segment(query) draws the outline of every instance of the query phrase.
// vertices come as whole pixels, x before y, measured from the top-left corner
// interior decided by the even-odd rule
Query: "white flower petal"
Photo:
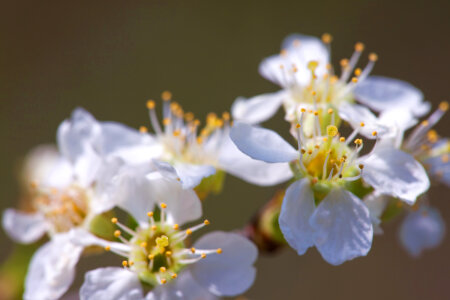
[[[257,124],[265,121],[271,118],[277,111],[281,105],[283,100],[286,96],[286,92],[282,91],[281,92],[266,94],[259,95],[248,99],[241,97],[237,98],[234,102],[231,108],[231,112],[234,120],[244,122],[250,124]]]
[[[96,120],[89,112],[81,108],[77,108],[73,112],[70,119],[62,122],[58,129],[57,136],[59,149],[63,156],[70,160],[73,163],[77,161],[79,157],[83,155],[87,148],[92,147],[91,141],[100,134],[101,130],[100,124]]]
[[[23,182],[28,189],[31,182],[41,182],[43,178],[47,178],[53,169],[55,165],[60,161],[61,156],[57,149],[54,145],[39,145],[31,150],[25,157],[24,164],[22,172],[22,176]]]
[[[319,64],[315,74],[320,77],[326,72],[326,65],[329,60],[329,53],[326,46],[321,41],[321,40],[315,37],[297,34],[294,34],[287,37],[283,43],[282,49],[286,50],[286,53],[282,55],[274,55],[263,60],[259,67],[260,74],[267,79],[281,86],[286,87],[294,83],[303,86],[309,83],[311,76],[311,72],[307,68],[308,63],[311,61],[317,61]],[[292,72],[293,64],[297,68],[296,72]],[[289,76],[293,78],[287,81],[287,72],[289,72]],[[283,70],[279,67],[283,65]]]
[[[310,247],[314,245],[313,234],[313,230],[309,224],[309,220],[314,210],[314,198],[309,181],[306,177],[305,179],[297,180],[289,186],[284,197],[279,218],[279,226],[286,240],[292,248],[296,250],[299,255],[303,255],[307,250]]]
[[[201,203],[194,191],[190,189],[184,189],[179,181],[161,176],[155,176],[159,172],[151,172],[144,179],[132,175],[122,174],[117,185],[122,187],[119,189],[121,201],[117,201],[118,206],[130,213],[133,217],[141,223],[148,223],[148,218],[147,213],[154,210],[155,206],[163,202],[167,204],[167,221],[173,223],[177,223],[181,225],[187,222],[195,220],[201,217],[202,213]]]
[[[390,200],[388,196],[382,195],[378,195],[375,193],[371,193],[364,198],[364,202],[369,210],[371,219],[372,220],[372,224],[374,228],[374,234],[381,234],[384,232],[383,231],[380,225],[381,225],[381,217],[389,201]]]
[[[377,111],[382,111],[397,107],[408,110],[417,116],[421,116],[427,113],[428,104],[423,102],[423,95],[421,91],[409,83],[396,79],[378,76],[371,76],[358,84],[354,92],[355,99],[356,99],[363,104]]]
[[[276,163],[289,162],[298,158],[298,152],[280,136],[275,132],[271,130],[256,127],[243,123],[237,122],[232,128],[230,135],[232,140],[241,151],[254,159],[272,163]]]
[[[213,166],[209,165],[199,165],[184,163],[175,163],[174,166],[183,186],[183,188],[188,189],[193,188],[200,184],[203,179],[212,175],[215,174],[216,170]]]
[[[233,296],[241,294],[247,290],[252,285],[256,275],[256,271],[253,265],[258,255],[256,247],[248,240],[242,236],[234,233],[219,232],[217,231],[205,235],[198,240],[193,246],[197,249],[213,249],[222,248],[223,254],[210,254],[204,259],[193,265],[190,270],[194,279],[203,287],[208,289],[212,293],[218,296]]]
[[[391,148],[377,147],[372,153],[361,158],[360,162],[364,164],[363,175],[363,179],[375,189],[379,194],[385,194],[400,198],[409,204],[413,204],[418,196],[424,193],[429,187],[430,183],[427,175],[422,165],[414,159],[411,155],[399,150]]]
[[[288,163],[268,163],[250,158],[250,157],[240,151],[228,136],[223,141],[221,147],[219,159],[220,167],[226,171],[226,172],[253,184],[262,186],[275,185],[290,179],[293,175]]]
[[[146,300],[173,300],[177,299],[188,300],[218,300],[219,298],[212,294],[207,290],[198,284],[191,274],[188,270],[182,272],[176,279],[171,281],[167,284],[158,286],[154,289],[146,296]]]
[[[315,244],[318,250],[326,261],[333,265],[337,265],[360,256],[366,256],[371,247],[373,236],[373,229],[368,208],[365,205],[361,200],[351,193],[342,189],[333,189],[322,201],[316,209],[310,219],[310,224],[315,230]]]
[[[40,300],[59,299],[69,288],[75,276],[75,267],[83,250],[83,246],[78,246],[70,242],[69,234],[55,234],[52,239],[40,248],[34,255],[31,261],[25,283],[25,288],[24,299],[29,300]]]
[[[36,241],[43,236],[48,228],[47,224],[44,217],[40,214],[34,213],[23,213],[14,209],[6,209],[3,214],[2,224],[4,229],[11,238],[18,242],[28,244]]]
[[[445,223],[437,209],[429,207],[421,207],[419,210],[409,213],[401,225],[399,235],[403,246],[412,256],[417,257],[425,250],[437,247],[443,241],[445,234]]]
[[[100,268],[86,273],[84,282],[80,291],[80,300],[102,300],[106,299],[111,300],[142,300],[144,299],[141,285],[138,276],[131,271],[126,269],[113,267],[106,268]]]
[[[338,111],[341,118],[349,123],[354,129],[358,129],[360,134],[367,138],[372,139],[377,138],[372,134],[375,130],[378,136],[382,136],[390,132],[389,127],[380,122],[374,114],[370,110],[363,106],[355,104],[344,102],[339,107]],[[361,126],[361,123],[364,123],[364,126]]]

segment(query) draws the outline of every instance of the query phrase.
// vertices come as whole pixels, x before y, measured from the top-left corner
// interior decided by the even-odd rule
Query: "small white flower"
[[[418,115],[422,115],[428,111],[429,103],[423,103],[423,96],[420,91],[408,83],[395,79],[383,77],[368,77],[377,59],[377,55],[373,53],[369,54],[369,61],[364,69],[356,68],[365,46],[361,43],[356,43],[355,50],[350,59],[342,59],[340,63],[342,71],[340,77],[336,76],[330,61],[330,49],[331,35],[323,34],[322,41],[318,38],[299,34],[295,34],[287,37],[283,43],[281,53],[265,59],[260,65],[259,70],[262,76],[280,86],[282,90],[275,93],[260,95],[249,99],[238,98],[232,106],[232,114],[236,120],[252,124],[263,122],[273,116],[280,106],[284,105],[287,121],[294,122],[298,119],[299,111],[299,106],[321,112],[325,116],[328,108],[337,108],[344,103],[352,103],[356,100],[378,111],[383,111],[394,106],[409,110]],[[306,120],[305,126],[309,126],[310,121]]]
[[[144,292],[141,282],[151,287],[151,291],[146,295],[145,299],[185,299],[189,300],[202,299],[216,299],[216,296],[234,296],[245,292],[253,283],[256,269],[252,266],[257,256],[256,247],[246,239],[238,234],[221,232],[213,232],[201,237],[191,248],[187,247],[186,238],[195,231],[209,224],[208,219],[198,225],[182,230],[183,223],[192,219],[191,215],[196,215],[196,209],[187,202],[166,195],[159,199],[170,199],[172,204],[159,203],[159,218],[155,218],[156,213],[150,210],[148,202],[130,200],[123,207],[137,220],[139,225],[134,230],[119,222],[115,217],[111,221],[121,229],[115,232],[115,236],[120,239],[123,243],[109,242],[92,237],[83,241],[77,240],[85,245],[101,245],[107,250],[126,258],[122,263],[123,268],[115,267],[97,269],[87,273],[79,295],[82,300],[103,299],[144,299]]]
[[[400,240],[405,249],[414,257],[419,257],[424,250],[437,247],[443,241],[445,234],[445,224],[438,210],[423,204],[420,208],[409,213],[404,220],[400,228],[399,234]]]
[[[163,121],[161,126],[155,110],[155,101],[149,100],[147,104],[151,124],[155,133],[148,133],[147,127],[141,127],[140,132],[117,123],[105,122],[97,122],[102,129],[102,133],[96,148],[99,152],[108,157],[118,157],[130,164],[153,164],[163,172],[167,170],[175,172],[185,188],[193,188],[199,185],[203,179],[224,171],[257,185],[271,185],[280,183],[289,177],[289,166],[285,164],[270,165],[263,162],[254,160],[241,153],[229,138],[229,129],[230,117],[228,113],[224,113],[221,119],[212,113],[208,115],[205,126],[201,129],[199,120],[195,119],[192,113],[185,113],[181,106],[171,100],[171,95],[168,91],[162,94],[163,102]],[[217,176],[218,180],[223,177]]]
[[[301,255],[311,246],[315,246],[329,263],[336,265],[359,256],[366,255],[371,246],[373,233],[372,219],[367,207],[359,197],[365,196],[370,190],[369,186],[379,194],[385,194],[397,197],[408,203],[414,203],[417,197],[428,189],[429,181],[423,167],[408,154],[393,148],[382,148],[376,147],[366,156],[358,157],[364,142],[360,139],[354,140],[354,149],[349,144],[361,129],[356,129],[347,139],[340,137],[336,126],[328,125],[326,135],[322,135],[317,114],[302,109],[300,121],[295,127],[298,144],[298,151],[273,131],[241,123],[234,124],[231,133],[231,137],[239,149],[251,157],[272,163],[290,162],[297,180],[287,189],[279,219],[280,228],[289,244]],[[303,114],[313,114],[316,120],[312,137],[302,130]],[[373,136],[378,134],[374,131]]]

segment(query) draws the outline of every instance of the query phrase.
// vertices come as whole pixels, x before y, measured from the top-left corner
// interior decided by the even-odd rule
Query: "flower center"
[[[111,221],[118,226],[121,230],[116,230],[113,235],[129,247],[125,253],[123,249],[115,249],[110,246],[104,247],[108,251],[112,251],[128,259],[122,262],[123,266],[138,274],[140,280],[154,287],[160,284],[164,284],[173,279],[177,278],[179,272],[188,265],[205,258],[210,254],[218,254],[222,253],[222,249],[204,249],[186,248],[185,239],[195,231],[210,224],[207,220],[200,224],[185,230],[180,229],[178,224],[169,224],[166,220],[166,215],[165,211],[167,207],[166,203],[161,203],[161,207],[159,220],[155,220],[153,211],[148,213],[149,223],[140,224],[135,231],[118,222],[117,218],[113,218]],[[122,234],[122,230],[130,237],[126,239]]]
[[[55,232],[64,232],[68,231],[72,228],[82,224],[88,212],[88,196],[83,188],[76,185],[72,185],[64,189],[48,189],[36,187],[37,194],[34,199],[33,203],[36,209],[43,214],[48,221],[52,224],[52,230]]]
[[[162,159],[170,163],[177,161],[195,164],[204,164],[217,165],[217,153],[219,152],[222,140],[229,133],[230,114],[225,112],[220,119],[216,114],[212,113],[208,114],[206,120],[206,125],[200,129],[200,121],[194,117],[193,113],[189,112],[185,112],[179,104],[171,100],[172,96],[170,92],[166,91],[162,93],[163,105],[163,127],[160,126],[155,109],[155,103],[152,99],[147,102],[152,127],[157,137],[164,146],[165,150]],[[149,130],[145,127],[141,127],[140,132],[145,133]]]

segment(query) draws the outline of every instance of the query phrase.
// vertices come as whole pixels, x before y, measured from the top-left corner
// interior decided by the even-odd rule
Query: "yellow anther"
[[[167,269],[164,267],[160,267],[159,271],[162,273],[166,272]]]
[[[341,67],[343,68],[347,67],[349,62],[348,59],[344,59],[346,58],[342,59],[341,58],[340,63]]]
[[[314,148],[316,149],[320,149],[320,145],[315,145]]]
[[[365,125],[364,121],[363,123],[362,121],[360,124],[360,127],[364,127]]]
[[[156,225],[152,225],[151,228],[154,232],[155,231],[157,230],[157,226]]]
[[[221,248],[219,248],[215,251],[219,254],[222,254],[223,252]]]
[[[313,185],[317,183],[318,181],[318,179],[317,178],[313,178],[311,181],[312,186]]]
[[[230,120],[230,114],[228,112],[224,112],[222,115],[222,118],[226,121]]]
[[[166,284],[167,282],[168,281],[164,278],[161,279],[161,284]]]
[[[362,71],[360,68],[356,68],[354,72],[355,76],[359,77],[361,75]]]
[[[314,115],[317,116],[318,116],[318,111],[314,111]]]
[[[341,142],[345,142],[346,138],[345,140],[345,137],[340,137],[339,140]]]
[[[126,260],[122,261],[122,263],[123,267],[127,267],[128,266],[128,262]]]
[[[295,66],[292,67],[292,72],[295,73],[299,72],[298,71],[298,68]]]
[[[38,183],[35,181],[31,181],[30,184],[31,188],[36,189],[38,187]]]
[[[188,235],[192,234],[192,230],[191,229],[187,229],[186,232],[187,236]]]
[[[149,254],[148,257],[149,260],[153,260],[155,256],[153,254]]]
[[[321,38],[322,38],[322,41],[326,44],[327,44],[331,43],[332,39],[332,36],[330,34],[326,33],[324,33]]]
[[[324,141],[322,142],[327,142],[328,140],[327,136],[326,138],[325,136],[322,140]]]
[[[378,59],[378,55],[375,53],[370,53],[369,56],[369,60],[373,62],[376,62]]]
[[[105,251],[110,251],[111,249],[112,248],[108,245],[104,247]]]
[[[169,257],[172,255],[172,252],[170,251],[166,251],[165,254],[168,258]]]
[[[121,231],[120,230],[116,230],[115,232],[114,230],[114,235],[116,238],[120,236],[121,235]]]
[[[197,137],[197,139],[196,140],[198,144],[202,144],[203,143],[203,139],[201,137]]]
[[[330,108],[327,110],[328,114],[333,114],[334,110],[331,108]]]
[[[118,222],[118,219],[116,218],[112,218],[111,221],[114,225],[115,224]]]
[[[154,212],[150,211],[152,212],[148,212],[147,214],[149,218],[150,216],[150,218],[154,216]]]
[[[309,70],[313,71],[318,67],[319,63],[320,62],[316,61],[312,60],[313,61],[309,61],[307,66]]]
[[[171,276],[173,280],[174,279],[177,278],[177,274],[175,273],[174,272]]]
[[[161,98],[165,101],[171,100],[172,98],[172,93],[169,91],[165,91],[161,94]]]
[[[298,122],[296,125],[296,128],[300,128],[301,126]]]
[[[372,136],[377,136],[378,132],[377,134],[377,131],[373,131],[372,134]]]
[[[364,49],[364,44],[360,42],[359,42],[355,44],[355,51],[360,52],[362,52]]]
[[[190,122],[194,120],[194,114],[192,112],[189,112],[185,113],[184,117],[186,121]]]
[[[312,154],[312,150],[308,150],[308,154],[311,155]]]
[[[177,137],[180,136],[181,132],[180,130],[176,130],[174,131],[173,132],[173,136]]]
[[[206,258],[207,255],[204,253],[202,253],[201,256],[202,259]]]
[[[357,145],[361,145],[362,143],[362,139],[357,139],[353,142]]]
[[[314,96],[317,94],[316,91],[312,90],[314,91],[311,91],[311,95]]]
[[[303,113],[307,111],[306,110],[305,108],[301,108],[301,112]]]
[[[148,128],[144,126],[140,126],[139,130],[141,134],[142,133],[147,133],[148,132]]]
[[[425,127],[429,125],[429,122],[426,120],[425,120],[421,122],[421,125]]]
[[[282,49],[280,52],[280,55],[283,56],[283,57],[287,55],[287,50],[286,49]]]
[[[450,159],[448,154],[445,154],[441,156],[441,159],[443,163],[448,163]]]
[[[189,250],[194,254],[196,252],[196,248],[193,247]]]
[[[338,128],[334,125],[331,125],[327,126],[327,135],[331,137],[335,137],[338,133]]]
[[[167,118],[164,118],[163,121],[163,125],[167,126],[167,125],[171,124],[171,119]]]
[[[155,102],[152,100],[148,100],[146,105],[148,109],[154,109],[155,107]]]
[[[280,65],[279,67],[282,71],[284,69],[284,65]]]
[[[155,240],[157,246],[161,248],[164,248],[168,246],[169,244],[169,238],[167,236],[163,235],[159,237]]]
[[[356,77],[352,77],[351,81],[354,83],[357,83],[358,82],[358,78]]]
[[[449,103],[445,101],[444,101],[440,103],[439,106],[439,110],[446,112],[447,111],[449,107]]]
[[[363,164],[359,164],[358,166],[361,170],[365,167],[364,166]]]
[[[129,265],[132,266],[134,265],[134,261],[129,261]]]
[[[204,225],[210,225],[210,221],[206,219],[205,221],[204,219]]]
[[[179,225],[178,224],[174,224],[173,227],[174,230],[178,230],[179,229]]]
[[[148,244],[146,243],[148,242],[143,242],[139,245],[141,246],[139,247],[146,248]]]
[[[160,205],[162,209],[163,209],[167,208],[167,204],[165,203],[161,203]]]

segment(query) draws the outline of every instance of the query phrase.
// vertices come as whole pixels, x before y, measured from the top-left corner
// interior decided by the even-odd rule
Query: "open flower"
[[[369,54],[369,61],[363,69],[356,67],[364,49],[364,45],[356,42],[354,52],[349,59],[340,60],[341,72],[340,76],[336,75],[330,61],[330,43],[332,39],[329,34],[324,34],[321,40],[315,37],[297,34],[293,34],[287,37],[283,43],[281,53],[264,59],[260,65],[259,70],[262,76],[280,86],[282,90],[276,93],[264,94],[249,99],[238,98],[232,106],[232,115],[236,120],[252,124],[263,122],[273,116],[280,106],[284,106],[287,120],[295,123],[299,116],[300,107],[317,111],[321,114],[321,118],[326,118],[328,108],[337,109],[344,103],[352,103],[356,100],[378,111],[382,111],[395,106],[412,111],[419,116],[428,111],[429,105],[423,102],[423,95],[419,90],[408,83],[395,79],[377,76],[368,77],[377,59],[377,55],[373,53]],[[305,119],[305,131],[311,126],[309,121]]]
[[[110,251],[123,257],[122,268],[118,267],[101,268],[88,272],[85,276],[85,281],[80,291],[81,300],[98,299],[144,299],[144,288],[151,288],[145,299],[185,299],[189,300],[202,299],[216,299],[216,296],[234,296],[245,292],[253,283],[256,269],[252,266],[257,256],[256,247],[246,239],[238,234],[222,232],[214,232],[204,235],[191,247],[187,246],[186,238],[196,231],[209,224],[208,219],[198,225],[182,230],[181,226],[189,219],[184,216],[196,214],[194,207],[183,201],[173,201],[169,204],[160,202],[156,212],[150,210],[147,202],[131,200],[123,206],[138,222],[138,226],[134,229],[129,228],[114,218],[110,220],[119,227],[115,235],[121,242],[108,242],[91,236],[83,241],[77,240],[85,245],[99,245]],[[166,195],[163,199],[171,199]]]
[[[95,216],[110,209],[112,205],[106,201],[105,191],[99,187],[103,186],[108,172],[98,156],[90,148],[80,148],[69,156],[62,155],[53,147],[41,147],[31,153],[27,160],[28,169],[32,167],[32,171],[28,176],[31,187],[30,198],[30,211],[23,212],[8,208],[3,214],[3,226],[7,233],[16,241],[22,243],[32,243],[46,234],[51,239],[34,254],[27,274],[24,299],[58,299],[69,287],[74,277],[75,266],[84,248],[71,244],[69,236],[71,231],[75,228],[83,228],[83,232],[88,232],[91,222]],[[68,123],[63,123],[58,131],[62,136],[67,128]],[[60,138],[59,144],[68,142],[64,138]]]
[[[279,219],[280,228],[289,244],[301,255],[311,246],[316,246],[325,260],[332,264],[337,265],[359,256],[366,255],[371,247],[373,232],[372,221],[368,208],[361,199],[373,190],[380,194],[385,194],[397,197],[410,204],[414,203],[417,197],[428,189],[429,183],[426,173],[421,165],[410,155],[394,148],[374,148],[368,155],[358,157],[363,145],[362,139],[353,140],[360,129],[356,129],[347,139],[340,136],[336,126],[328,125],[326,134],[322,134],[317,114],[303,110],[299,122],[295,127],[297,131],[298,151],[273,131],[241,123],[234,124],[231,133],[231,137],[239,149],[251,157],[271,163],[290,162],[295,175],[296,181],[290,185],[286,192]],[[313,114],[316,120],[312,136],[302,130],[303,114]],[[372,132],[373,136],[377,136],[377,132]],[[351,142],[356,145],[350,148]]]
[[[151,124],[155,133],[148,133],[147,127],[142,127],[137,131],[120,124],[111,122],[97,122],[97,126],[101,128],[97,133],[91,133],[93,142],[97,151],[106,157],[117,157],[124,160],[128,164],[155,164],[162,172],[173,168],[185,188],[193,188],[199,186],[203,179],[210,177],[200,188],[204,188],[206,194],[212,189],[222,186],[224,171],[243,179],[254,184],[263,185],[273,185],[287,179],[290,175],[289,166],[285,164],[269,164],[251,159],[239,151],[229,137],[230,116],[225,112],[221,119],[214,114],[208,114],[205,126],[200,130],[200,121],[194,118],[193,113],[185,113],[181,106],[171,100],[170,92],[164,92],[162,96],[163,100],[163,121],[161,126],[155,110],[155,101],[149,100],[147,104]]]

